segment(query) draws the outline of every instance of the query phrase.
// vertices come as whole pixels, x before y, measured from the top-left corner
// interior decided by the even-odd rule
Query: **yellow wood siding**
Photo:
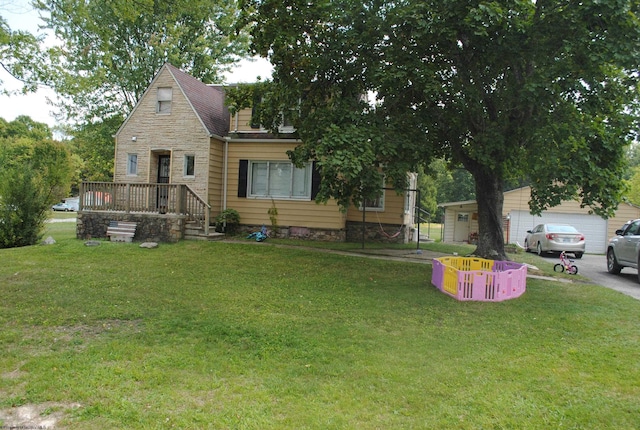
[[[636,206],[626,203],[621,203],[618,208],[616,212],[615,216],[609,219],[607,225],[607,237],[611,238],[615,235],[615,231],[624,225],[627,221],[636,219],[640,218],[640,208]]]
[[[225,142],[211,138],[209,158],[210,160],[209,167],[209,179],[210,177],[209,187],[208,202],[211,207],[211,217],[212,219],[220,213],[223,205],[224,170],[224,156]]]
[[[251,133],[261,132],[265,132],[267,131],[260,128],[251,128],[252,108],[240,110],[236,115],[231,115],[231,120],[230,122],[232,131],[245,132],[253,132]]]
[[[326,204],[318,204],[314,201],[310,201],[254,198],[238,198],[238,186],[239,164],[240,160],[261,161],[288,161],[286,151],[295,148],[296,142],[239,142],[233,141],[229,143],[228,192],[227,207],[237,210],[241,215],[241,223],[252,225],[272,225],[268,213],[274,202],[278,212],[277,221],[278,226],[296,226],[313,228],[336,229],[342,229],[345,225],[344,216],[339,210],[335,201],[330,201]]]
[[[375,223],[400,225],[404,223],[405,217],[405,193],[398,194],[395,190],[384,190],[384,209],[379,211],[368,210],[365,215],[365,221],[369,223]],[[363,213],[358,207],[351,205],[347,212],[347,221],[362,222]]]
[[[188,185],[201,197],[206,200],[209,180],[209,135],[171,75],[167,69],[163,69],[152,85],[144,95],[131,115],[116,136],[116,148],[114,174],[114,182],[144,183],[157,181],[157,155],[161,153],[171,154],[170,183]],[[171,114],[156,114],[158,88],[172,88]],[[184,177],[184,155],[195,155],[195,177]],[[127,160],[130,153],[138,154],[138,175],[127,175]]]

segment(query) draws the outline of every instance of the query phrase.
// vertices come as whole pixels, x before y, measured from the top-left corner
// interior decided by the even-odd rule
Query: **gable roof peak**
[[[222,87],[216,87],[208,85],[171,64],[167,62],[163,65],[173,77],[175,81],[209,133],[213,135],[224,136],[228,134],[230,117],[228,109],[225,104],[225,95]]]

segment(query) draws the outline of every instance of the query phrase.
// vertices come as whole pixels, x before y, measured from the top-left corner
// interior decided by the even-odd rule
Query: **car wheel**
[[[579,252],[574,254],[576,259],[581,259],[583,255],[584,254]]]
[[[536,250],[537,250],[537,254],[540,256],[542,256],[543,253],[542,248],[540,242],[538,242]]]
[[[609,248],[607,252],[607,269],[609,273],[614,274],[619,274],[622,268],[622,266],[618,263],[614,252],[612,248]],[[639,276],[640,278],[640,273]]]
[[[528,242],[526,239],[524,242],[524,246],[525,252],[530,252],[529,245],[528,247]]]

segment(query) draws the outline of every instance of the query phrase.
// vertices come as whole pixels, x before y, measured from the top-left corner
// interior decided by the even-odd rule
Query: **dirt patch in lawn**
[[[0,410],[0,428],[4,428],[29,429],[60,429],[64,428],[58,424],[64,417],[74,409],[81,407],[79,404],[65,404],[48,402],[43,404],[33,405],[24,405]]]

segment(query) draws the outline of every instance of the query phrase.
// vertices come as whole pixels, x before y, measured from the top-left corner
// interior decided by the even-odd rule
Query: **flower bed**
[[[518,297],[526,291],[526,281],[527,269],[526,265],[509,261],[497,261],[478,258],[451,256],[453,257],[441,257],[433,260],[432,284],[443,292],[461,301],[501,301]]]

